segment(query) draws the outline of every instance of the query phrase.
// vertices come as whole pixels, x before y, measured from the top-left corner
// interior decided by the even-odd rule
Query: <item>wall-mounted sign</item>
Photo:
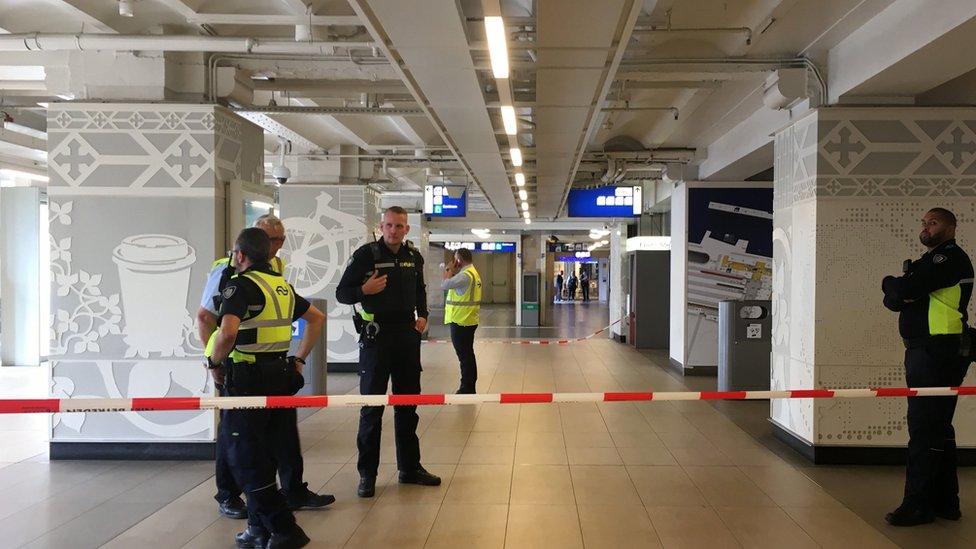
[[[424,214],[436,217],[466,217],[466,187],[454,185],[426,185],[424,193]]]
[[[638,236],[626,239],[626,252],[639,251],[658,251],[671,249],[671,236]]]
[[[462,248],[466,248],[474,252],[493,252],[508,253],[515,252],[516,248],[516,243],[512,242],[444,242],[445,249],[452,251]]]
[[[641,186],[607,186],[590,189],[570,189],[567,204],[569,217],[639,217],[643,207]]]

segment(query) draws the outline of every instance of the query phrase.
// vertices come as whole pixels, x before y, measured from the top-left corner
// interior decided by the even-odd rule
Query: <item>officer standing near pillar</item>
[[[482,280],[472,262],[473,258],[471,251],[465,248],[461,248],[455,251],[454,261],[446,267],[441,288],[448,292],[445,303],[445,324],[450,327],[451,340],[460,363],[460,384],[456,394],[475,394],[477,375],[476,356],[474,350],[474,337],[480,321],[480,306],[482,294]]]
[[[360,336],[360,390],[363,395],[386,394],[391,379],[393,394],[420,394],[420,354],[421,335],[427,326],[428,312],[421,254],[404,240],[409,228],[406,209],[395,206],[384,211],[380,225],[381,239],[358,248],[353,254],[336,290],[336,297],[341,304],[362,305],[356,320]],[[394,422],[399,482],[432,486],[440,485],[440,478],[426,471],[420,463],[419,441],[416,431],[419,419],[415,406],[395,406]],[[375,493],[375,484],[380,456],[380,443],[383,406],[363,406],[361,414],[357,443],[359,452],[358,469],[361,477],[358,489],[359,497],[372,497]]]
[[[285,414],[294,416],[294,421],[276,433],[277,437],[274,447],[281,486],[290,509],[319,508],[334,503],[335,497],[329,494],[320,495],[309,490],[303,479],[304,467],[297,424],[297,410],[287,409]],[[209,342],[217,328],[217,316],[222,298],[221,293],[236,272],[236,264],[231,256],[216,259],[211,266],[197,315],[198,334],[202,342]],[[241,497],[241,490],[235,482],[226,458],[226,438],[219,424],[215,464],[215,479],[217,493],[214,497],[218,504],[218,511],[229,518],[242,519],[247,518],[247,510]],[[253,226],[263,230],[268,236],[271,243],[269,264],[276,273],[283,275],[285,262],[277,255],[286,240],[285,229],[280,219],[273,214],[260,215]],[[224,386],[217,384],[216,389],[221,396],[227,396]]]
[[[217,382],[223,384],[230,396],[293,395],[305,384],[301,373],[304,360],[312,350],[324,324],[325,315],[303,298],[269,264],[271,244],[267,234],[259,228],[243,229],[236,240],[233,252],[237,272],[222,292],[218,331],[207,349],[208,364]],[[295,418],[284,409],[228,409],[223,418],[228,462],[236,482],[247,496],[248,527],[236,537],[237,546],[244,548],[297,548],[305,546],[310,540],[297,524],[275,480],[275,453],[276,433],[292,427]],[[299,318],[308,323],[297,354],[288,358],[292,323]]]
[[[909,388],[961,386],[969,365],[973,342],[967,323],[967,309],[972,293],[974,272],[970,258],[955,242],[956,219],[953,213],[943,208],[934,208],[924,215],[919,239],[928,251],[915,261],[906,260],[900,277],[888,276],[883,280],[884,306],[899,313],[899,330],[905,344],[905,362],[906,380]],[[952,422],[957,400],[956,396],[940,397],[908,397],[907,419],[909,434],[907,471],[903,502],[896,510],[886,515],[885,521],[894,526],[911,526],[933,522],[936,517],[955,521],[961,517],[956,468],[956,443]]]

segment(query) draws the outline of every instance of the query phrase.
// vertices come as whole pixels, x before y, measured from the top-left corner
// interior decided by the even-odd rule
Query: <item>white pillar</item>
[[[2,292],[2,300],[0,325],[0,363],[4,366],[38,366],[40,359],[40,344],[41,322],[47,322],[47,311],[40,312],[39,237],[41,188],[33,187],[5,187],[0,190],[0,267],[0,288]]]

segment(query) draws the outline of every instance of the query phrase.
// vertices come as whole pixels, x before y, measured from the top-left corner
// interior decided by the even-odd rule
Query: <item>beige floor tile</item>
[[[737,548],[741,546],[713,509],[706,507],[654,507],[648,509],[652,524],[664,547],[713,549],[726,548]]]
[[[568,448],[595,448],[599,447],[604,448],[609,448],[614,446],[614,442],[609,433],[605,431],[595,432],[583,432],[567,431],[564,435],[565,443]]]
[[[445,499],[445,504],[460,503],[507,504],[509,500],[512,471],[512,465],[476,464],[460,464],[455,471],[453,478]]]
[[[466,446],[464,449],[460,458],[460,463],[466,464],[470,463],[477,464],[509,464],[513,463],[515,450],[514,446]]]
[[[832,497],[818,485],[800,472],[787,465],[782,464],[772,467],[746,466],[738,468],[779,506],[787,507],[841,508],[842,504]]]
[[[506,536],[505,548],[520,549],[551,548],[555,549],[582,548],[583,544],[577,507],[573,505],[538,505],[514,504],[510,506]]]
[[[471,431],[466,430],[450,431],[430,428],[419,438],[422,446],[463,446],[466,444]]]
[[[302,512],[296,514],[296,520],[313,542],[308,547],[336,549],[343,547],[352,536],[372,507],[348,502],[338,501],[328,508],[327,512],[317,513],[313,515]]]
[[[423,548],[440,507],[436,504],[376,504],[368,513],[347,543],[349,547],[387,549],[394,546],[400,548]]]
[[[562,439],[562,433],[541,433],[529,433],[533,436],[524,440],[521,437],[515,449],[515,464],[568,464],[567,452]]]
[[[425,467],[429,472],[439,476],[443,482],[438,486],[423,486],[412,484],[400,484],[395,478],[377,499],[377,503],[388,504],[392,503],[401,504],[439,504],[444,498],[449,488],[456,465],[452,464],[436,464],[428,463]]]
[[[472,432],[467,440],[466,446],[514,446],[516,443],[516,431],[504,431],[498,432],[488,431],[478,432]]]
[[[508,518],[508,506],[501,504],[488,505],[480,504],[456,504],[441,507],[430,533],[425,548],[452,549],[462,545],[467,549],[491,549],[504,547],[506,527]]]
[[[579,505],[580,524],[586,549],[599,548],[615,549],[624,547],[631,548],[652,548],[661,547],[661,542],[643,506],[639,505]]]
[[[678,463],[671,453],[664,447],[647,448],[631,447],[618,447],[617,450],[622,462],[626,465],[677,465]]]
[[[670,453],[680,464],[690,466],[730,466],[734,465],[730,459],[721,451],[714,447],[702,448],[689,448],[680,447],[676,448],[669,448]]]
[[[772,507],[776,505],[757,486],[736,467],[685,467],[685,471],[702,493],[708,503],[713,506]]]
[[[570,465],[623,465],[616,448],[607,448],[575,447],[567,449],[568,460]]]
[[[734,507],[716,507],[716,512],[741,544],[745,547],[779,549],[784,547],[797,548],[818,548],[818,544],[780,508]]]
[[[811,537],[823,547],[861,549],[870,549],[893,548],[898,547],[891,540],[863,520],[850,510],[841,507],[831,508],[793,507],[787,507],[783,510]]]
[[[648,430],[637,432],[613,432],[612,437],[613,443],[618,448],[626,447],[649,448],[665,448],[663,441],[653,431]]]
[[[707,506],[706,501],[699,490],[681,467],[675,466],[628,466],[627,469],[643,503],[647,507]]]
[[[426,447],[422,446],[421,452],[422,458],[422,463],[427,464],[435,464],[439,463],[446,464],[455,464],[459,462],[463,450],[463,446],[438,446]]]
[[[573,482],[568,465],[516,465],[514,469],[512,484],[511,502],[518,504],[575,504]]]
[[[755,449],[751,448],[727,447],[719,451],[730,460],[732,464],[739,466],[777,466],[785,463],[782,459],[768,449],[762,448]]]
[[[530,406],[526,405],[521,407],[519,422],[519,432],[561,432],[562,426],[558,408],[550,405]]]
[[[641,500],[625,467],[621,466],[582,466],[572,465],[571,472],[577,505],[589,504],[594,505],[641,505]]]

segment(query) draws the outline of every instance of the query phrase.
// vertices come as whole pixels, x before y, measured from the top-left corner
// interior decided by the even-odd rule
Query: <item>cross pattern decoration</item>
[[[830,140],[822,147],[826,152],[830,153],[830,156],[836,158],[839,166],[846,169],[867,149],[866,145],[856,138],[852,140],[853,133],[850,128],[845,125],[836,133],[836,140]]]
[[[53,156],[53,160],[61,167],[61,171],[66,173],[68,179],[73,182],[77,182],[85,171],[95,163],[95,157],[87,152],[80,154],[83,146],[90,150],[87,144],[83,144],[77,137],[72,137],[63,148],[61,153]]]
[[[967,161],[966,156],[970,159],[976,152],[976,143],[971,135],[966,135],[962,128],[957,125],[952,131],[946,140],[940,142],[937,147],[938,151],[957,169],[961,168]]]
[[[170,172],[179,175],[179,178],[185,183],[190,183],[194,175],[194,167],[198,168],[206,164],[207,160],[205,155],[194,151],[193,145],[189,140],[183,139],[175,150],[171,148],[172,152],[165,160],[166,164],[171,168]],[[200,170],[196,170],[198,174]]]

